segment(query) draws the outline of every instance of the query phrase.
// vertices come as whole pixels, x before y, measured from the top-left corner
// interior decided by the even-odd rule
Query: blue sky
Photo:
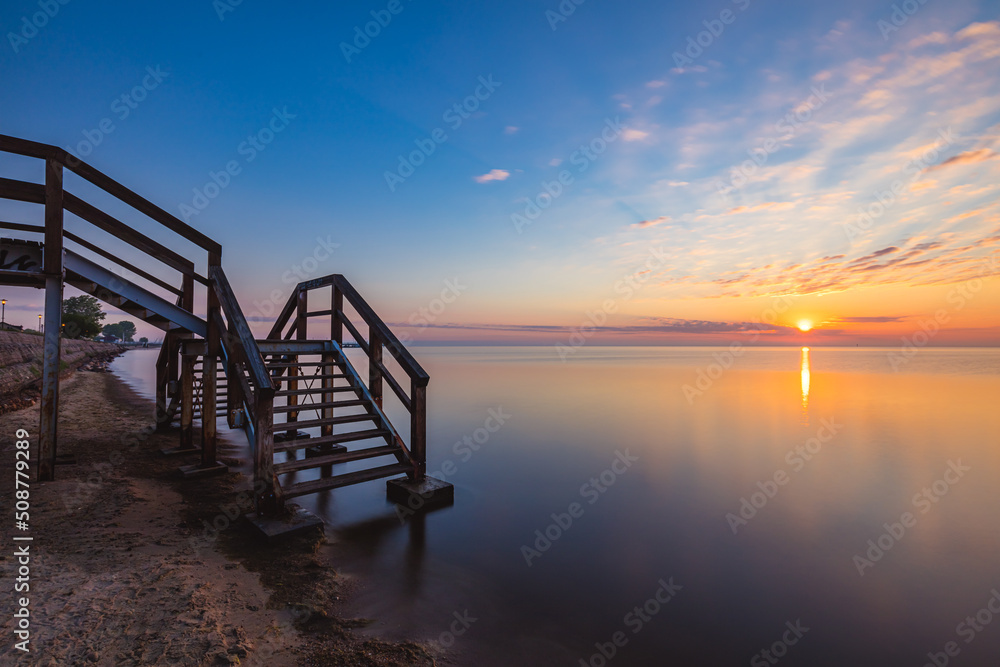
[[[288,291],[287,273],[321,245],[340,244],[314,274],[345,273],[392,322],[404,323],[456,279],[467,287],[435,324],[573,327],[608,298],[618,300],[611,324],[647,328],[658,343],[677,333],[727,331],[726,325],[754,319],[775,295],[796,295],[795,313],[834,323],[879,315],[911,322],[946,297],[942,290],[980,269],[998,230],[996,153],[1000,115],[1000,29],[997,3],[930,0],[893,24],[893,3],[714,2],[709,4],[588,0],[558,21],[559,1],[470,3],[409,0],[287,6],[264,3],[178,2],[165,7],[72,0],[25,42],[14,37],[40,4],[15,0],[2,8],[0,132],[64,146],[176,215],[232,160],[240,172],[190,223],[224,244],[226,268],[249,312],[274,289]],[[867,207],[943,136],[948,137],[906,183],[906,191],[866,229],[849,226],[859,206]],[[975,341],[997,340],[996,289],[990,287],[955,327],[977,331]],[[566,185],[529,226],[511,220],[563,175]],[[435,146],[413,173],[390,188],[386,178],[418,145]],[[277,109],[282,121],[270,144],[251,152],[244,142],[270,124]],[[423,339],[484,338],[481,328],[421,331]],[[610,127],[620,128],[599,156],[579,152]],[[152,85],[123,119],[121,98],[145,81]],[[9,306],[35,311],[42,293],[18,291]],[[106,117],[115,125],[90,152],[85,143]],[[615,285],[632,273],[644,277],[629,299]],[[354,36],[379,16],[384,23],[366,45]],[[735,171],[755,151],[767,159],[739,177]],[[5,174],[36,178],[21,162],[7,160]],[[643,269],[653,248],[670,258]],[[900,262],[872,261],[886,247]],[[448,112],[470,99],[475,113]]]

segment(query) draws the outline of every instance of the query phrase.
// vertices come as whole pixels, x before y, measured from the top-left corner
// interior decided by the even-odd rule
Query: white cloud
[[[630,128],[625,130],[622,135],[623,139],[628,142],[641,140],[650,135],[646,132]]]
[[[498,169],[494,169],[487,173],[479,176],[475,176],[474,179],[477,183],[484,184],[493,181],[503,181],[509,178],[510,172],[506,170]]]

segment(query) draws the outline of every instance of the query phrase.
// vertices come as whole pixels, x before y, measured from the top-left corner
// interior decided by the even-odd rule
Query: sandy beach
[[[9,657],[31,665],[93,664],[98,665],[435,665],[426,649],[413,643],[396,644],[355,636],[351,629],[366,626],[366,619],[339,618],[331,614],[341,596],[349,594],[349,582],[336,575],[332,541],[318,533],[272,546],[265,545],[238,519],[247,509],[247,480],[237,473],[204,480],[183,480],[176,474],[180,461],[159,455],[160,448],[176,446],[177,433],[149,434],[153,406],[110,373],[79,371],[61,383],[59,454],[74,454],[76,463],[57,466],[55,482],[31,484],[31,620],[30,655],[20,655],[11,647]],[[4,470],[14,471],[16,429],[27,429],[35,445],[39,418],[37,405],[2,415],[2,458]],[[17,572],[16,560],[8,548],[0,558],[6,577]],[[14,474],[0,480],[3,498],[14,497]],[[1,530],[5,544],[12,544],[13,521],[5,521]],[[236,465],[235,453],[221,447],[222,461]],[[14,620],[5,617],[2,631],[11,638]]]

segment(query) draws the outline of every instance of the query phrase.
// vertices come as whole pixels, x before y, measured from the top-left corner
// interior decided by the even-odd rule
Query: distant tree
[[[126,341],[132,341],[134,336],[136,333],[136,327],[133,322],[129,321],[122,321],[118,323],[121,328],[123,334],[122,338]]]
[[[113,336],[123,341],[131,341],[136,332],[136,326],[130,321],[121,321],[117,323],[105,325],[102,330],[102,334]]]
[[[148,338],[146,337],[140,337],[138,341],[140,344],[145,345],[148,343]]]
[[[102,331],[101,322],[106,316],[102,310],[97,299],[91,296],[81,296],[64,299],[62,306],[63,337],[77,339],[83,337],[93,337]]]

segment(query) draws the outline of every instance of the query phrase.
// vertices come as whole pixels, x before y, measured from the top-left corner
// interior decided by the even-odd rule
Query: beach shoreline
[[[178,432],[151,433],[153,406],[112,373],[78,371],[61,383],[59,453],[74,455],[76,463],[56,467],[56,481],[30,484],[31,579],[30,590],[31,633],[27,657],[11,646],[8,651],[31,665],[67,664],[132,665],[165,664],[218,665],[433,665],[434,659],[421,644],[366,638],[352,631],[370,621],[340,618],[332,613],[351,585],[336,574],[334,549],[325,534],[315,533],[272,545],[263,544],[242,519],[249,481],[237,472],[202,480],[185,480],[176,473],[183,461],[159,456],[158,449],[176,446]],[[37,448],[38,405],[4,414],[0,455],[8,470],[14,471],[16,432],[23,428]],[[220,459],[236,468],[241,452],[220,441]],[[14,497],[14,473],[0,479],[0,494]],[[15,557],[0,555],[0,568],[13,575],[18,567]],[[4,522],[0,530],[8,544],[12,544],[13,522]],[[15,618],[3,621],[4,631],[13,637]]]
[[[0,415],[28,407],[36,402],[40,394],[44,340],[41,335],[14,331],[0,331]],[[108,371],[107,364],[125,352],[128,348],[116,344],[83,340],[63,339],[61,343],[60,368],[60,379],[66,379],[79,369]]]

